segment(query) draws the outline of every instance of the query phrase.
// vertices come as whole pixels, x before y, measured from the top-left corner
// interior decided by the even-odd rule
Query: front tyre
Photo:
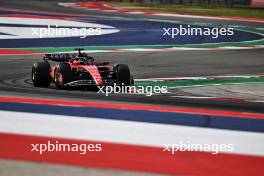
[[[57,89],[63,89],[65,88],[65,84],[66,84],[72,81],[72,73],[70,65],[67,63],[60,63],[58,67],[55,71],[54,80],[55,85]]]
[[[47,87],[49,86],[51,82],[50,69],[50,64],[46,61],[42,62],[40,62],[34,63],[34,64],[32,68],[31,76],[33,84],[36,87]]]

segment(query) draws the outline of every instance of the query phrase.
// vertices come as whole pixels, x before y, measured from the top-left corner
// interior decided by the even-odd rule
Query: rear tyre
[[[72,81],[72,74],[70,65],[67,63],[60,63],[57,69],[55,70],[54,81],[56,88],[61,89],[65,89],[65,84],[66,84]]]
[[[118,83],[121,84],[123,83],[125,85],[131,85],[132,83],[131,79],[132,81],[133,79],[130,74],[130,70],[128,66],[124,64],[118,64],[116,65],[115,65],[113,69],[115,74],[115,77]]]
[[[50,69],[50,64],[46,61],[42,62],[38,62],[33,64],[32,71],[31,76],[33,84],[36,87],[47,87],[49,86],[51,82]]]

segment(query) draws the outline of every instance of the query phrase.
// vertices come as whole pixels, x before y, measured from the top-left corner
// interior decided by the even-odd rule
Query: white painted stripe
[[[120,50],[127,51],[159,51],[164,50],[164,51],[168,49],[166,48],[159,49],[153,48],[130,48],[128,49],[122,49]]]
[[[144,12],[132,11],[130,12],[126,12],[124,13],[133,14],[146,14]]]
[[[264,103],[264,100],[249,100],[247,101],[259,103]]]
[[[199,50],[212,50],[216,49],[214,50],[219,49],[219,48],[214,47],[216,48],[199,48],[185,47],[173,47],[174,50],[196,50],[194,51]]]
[[[149,79],[158,80],[200,80],[203,79],[201,80],[208,79],[207,77],[206,77],[176,77],[172,78],[151,78]]]
[[[10,133],[31,135],[48,136],[75,139],[100,141],[105,142],[129,144],[153,146],[162,147],[162,144],[177,144],[181,141],[186,143],[189,141],[194,144],[206,144],[210,145],[217,144],[233,144],[234,148],[233,153],[241,154],[258,155],[264,156],[264,137],[263,133],[227,130],[184,126],[138,122],[104,119],[91,118],[73,117],[57,115],[51,115],[32,113],[11,112],[7,111],[0,111],[0,132],[5,133]]]
[[[254,49],[258,47],[252,46],[248,46],[244,47],[240,46],[239,47],[235,46],[228,46],[226,47],[218,47],[221,49],[228,49],[232,50],[230,49],[234,50],[245,49],[252,49],[253,48]]]
[[[67,3],[59,2],[58,5],[65,7],[72,7],[76,6],[76,3]]]
[[[262,76],[260,75],[251,75],[253,76],[247,75],[249,76],[243,75],[223,75],[221,76],[208,76],[208,78],[256,78]]]

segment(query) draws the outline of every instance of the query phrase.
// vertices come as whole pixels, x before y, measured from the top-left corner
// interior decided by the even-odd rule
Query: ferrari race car
[[[110,66],[109,62],[95,62],[93,57],[89,56],[85,53],[81,52],[82,49],[78,48],[78,53],[74,54],[46,54],[43,58],[43,62],[38,62],[33,64],[32,71],[32,82],[35,87],[48,87],[51,83],[55,84],[56,88],[61,89],[68,87],[85,86],[110,86],[115,84],[120,85],[133,85],[133,78],[130,73],[130,70],[128,66],[124,64],[115,64],[114,66]],[[48,61],[54,61],[59,63],[52,67]]]

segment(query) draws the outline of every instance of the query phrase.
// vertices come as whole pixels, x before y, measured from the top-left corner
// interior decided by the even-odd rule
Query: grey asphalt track
[[[240,75],[263,74],[264,61],[262,60],[263,50],[259,49],[254,50],[243,50],[239,51],[235,50],[221,51],[185,51],[163,52],[144,52],[122,53],[94,53],[90,55],[94,56],[99,61],[108,61],[112,63],[122,63],[130,65],[131,71],[136,79],[144,78],[159,77],[196,76],[225,75]],[[247,111],[263,111],[262,103],[229,102],[225,101],[193,100],[191,101],[187,99],[175,98],[164,96],[154,96],[148,97],[141,95],[112,95],[107,97],[101,94],[97,94],[96,91],[76,90],[58,90],[54,88],[36,88],[32,85],[30,76],[33,63],[38,61],[41,59],[41,55],[24,55],[20,56],[0,56],[0,94],[5,95],[12,95],[49,98],[68,99],[92,101],[96,101],[100,100],[107,101],[115,101],[153,104],[179,106],[203,107],[210,108],[218,108],[233,109]]]
[[[124,63],[129,65],[135,78],[165,77],[188,76],[230,75],[242,75],[263,74],[264,59],[264,49],[252,49],[250,50],[237,50],[215,51],[182,51],[160,52],[139,52],[117,53],[102,53],[90,54],[100,61],[108,61],[112,63]],[[41,59],[41,55],[24,55],[22,56],[0,56],[0,94],[5,95],[11,95],[37,97],[50,98],[95,101],[105,101],[142,103],[164,105],[212,108],[231,109],[246,111],[253,111],[264,112],[263,103],[257,103],[236,102],[222,101],[192,100],[177,98],[173,98],[166,96],[150,96],[152,97],[129,95],[112,95],[108,97],[103,95],[99,95],[95,92],[89,91],[72,90],[68,91],[62,90],[39,88],[34,88],[30,80],[30,75],[32,64]],[[33,1],[29,0],[25,1],[14,0],[10,1],[4,0],[0,0],[1,7],[22,9],[29,10],[37,10],[69,13],[105,16],[110,14],[105,12],[80,10],[61,7],[57,5],[57,1]],[[237,24],[242,25],[264,27],[263,23],[247,22],[238,22],[222,20],[212,20],[184,18],[180,18],[183,21],[208,22],[222,24]],[[145,18],[168,19],[168,17],[155,17],[147,15],[135,15],[138,17]],[[111,13],[112,16],[132,17],[131,15],[120,13]],[[179,18],[171,18],[177,21]]]

